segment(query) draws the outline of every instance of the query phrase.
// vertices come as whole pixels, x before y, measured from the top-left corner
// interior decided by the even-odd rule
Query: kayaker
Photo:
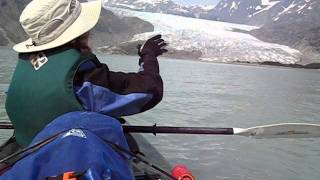
[[[4,147],[0,157],[6,156],[9,151],[13,152],[29,145],[37,134],[48,124],[62,116],[71,112],[96,112],[112,119],[139,113],[151,109],[161,101],[163,93],[163,85],[159,70],[157,57],[166,52],[166,42],[158,35],[146,41],[139,50],[140,66],[139,72],[133,73],[114,72],[109,70],[107,65],[100,62],[92,52],[88,44],[90,31],[98,21],[101,9],[101,0],[81,3],[77,0],[33,0],[24,9],[20,17],[20,23],[30,39],[13,46],[14,50],[19,53],[19,58],[8,92],[6,103],[6,111],[15,128],[14,137],[6,144],[8,151]]]

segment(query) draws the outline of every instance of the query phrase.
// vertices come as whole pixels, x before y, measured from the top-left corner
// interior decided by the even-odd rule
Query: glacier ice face
[[[108,8],[118,15],[125,16],[133,16],[138,17],[153,24],[155,28],[154,32],[135,35],[132,41],[140,40],[144,40],[155,34],[162,34],[169,43],[171,49],[182,50],[190,52],[195,51],[200,51],[203,53],[199,60],[218,62],[250,62],[254,63],[267,61],[278,62],[285,64],[293,64],[297,62],[301,59],[302,55],[300,52],[294,49],[281,45],[263,42],[248,34],[234,31],[234,29],[249,31],[258,27],[251,26],[212,21],[178,16],[165,14],[142,12],[132,11],[115,8]]]

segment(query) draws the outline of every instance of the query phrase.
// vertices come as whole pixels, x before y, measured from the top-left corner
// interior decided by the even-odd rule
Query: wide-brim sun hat
[[[20,18],[20,22],[23,28],[29,37],[29,39],[23,42],[14,45],[13,49],[20,53],[26,53],[47,50],[61,46],[71,41],[92,29],[97,23],[100,15],[102,4],[101,0],[98,0],[81,3],[77,0],[32,0],[25,8],[21,14]]]

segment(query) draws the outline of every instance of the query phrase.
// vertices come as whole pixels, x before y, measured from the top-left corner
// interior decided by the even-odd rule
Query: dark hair
[[[79,50],[80,52],[85,54],[93,52],[91,50],[91,49],[88,44],[89,32],[87,32],[64,45],[54,48],[47,50],[42,51],[46,54],[56,53],[58,51],[65,49],[66,47],[70,48],[74,48]],[[20,59],[31,60],[35,58],[39,53],[40,52],[33,52],[29,53],[19,53],[19,57]]]
[[[83,53],[91,53],[91,48],[89,46],[88,42],[90,33],[88,32],[78,37],[72,41],[68,43],[68,46],[74,48],[78,49]]]

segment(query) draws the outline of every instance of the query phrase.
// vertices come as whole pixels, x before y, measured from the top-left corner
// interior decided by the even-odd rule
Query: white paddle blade
[[[294,123],[286,123],[282,124],[276,124],[261,126],[254,127],[246,129],[234,128],[234,134],[237,135],[247,136],[251,136],[255,138],[307,138],[320,137],[320,125],[318,124],[295,123]]]

